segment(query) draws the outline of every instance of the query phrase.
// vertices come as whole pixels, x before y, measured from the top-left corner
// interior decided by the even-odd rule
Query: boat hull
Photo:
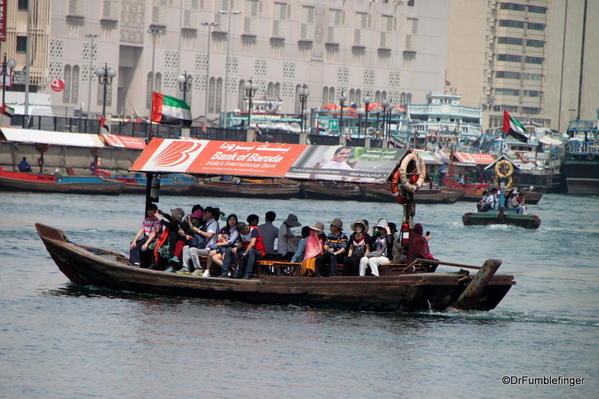
[[[87,194],[110,195],[116,195],[121,194],[124,184],[114,180],[91,177],[87,178],[59,177],[55,177],[51,175],[40,175],[28,174],[17,172],[8,172],[2,171],[0,174],[0,189],[7,191],[45,192],[58,193]]]
[[[287,199],[299,195],[300,191],[300,187],[299,183],[250,183],[218,182],[199,182],[191,185],[192,194],[206,196],[229,197],[262,198],[274,198]]]
[[[60,270],[72,281],[80,285],[91,285],[117,290],[124,290],[146,293],[230,300],[266,304],[289,304],[334,307],[385,311],[394,310],[412,311],[422,309],[444,309],[456,303],[468,284],[468,277],[458,273],[415,273],[390,277],[336,277],[320,278],[272,276],[246,280],[223,278],[207,278],[156,271],[130,266],[118,260],[118,254],[111,251],[77,245],[66,240],[62,231],[37,223],[36,227],[45,246]],[[515,283],[511,275],[494,275],[470,309],[489,310],[496,306]]]
[[[536,229],[541,225],[541,220],[538,216],[534,215],[511,214],[505,213],[504,215],[494,212],[480,212],[476,213],[465,213],[462,218],[464,225],[494,225],[496,224],[511,225],[529,229]]]
[[[443,190],[433,189],[431,190],[421,189],[416,192],[414,198],[416,202],[421,204],[454,203],[462,196],[462,192]],[[387,202],[394,202],[394,197],[387,185],[377,185],[361,184],[360,188],[362,199],[366,201]]]
[[[568,194],[599,195],[599,154],[586,154],[569,154],[564,162],[564,172],[566,180]]]
[[[310,181],[302,184],[302,187],[305,198],[312,199],[335,200],[358,200],[362,197],[359,186],[357,184],[349,183],[341,183],[322,181]]]

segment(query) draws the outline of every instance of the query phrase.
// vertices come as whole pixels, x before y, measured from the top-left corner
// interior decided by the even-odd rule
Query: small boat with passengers
[[[387,265],[382,268],[380,277],[341,276],[337,277],[302,277],[297,275],[298,263],[269,260],[257,261],[254,275],[249,279],[194,276],[140,268],[131,264],[128,259],[114,251],[71,242],[62,230],[36,223],[37,231],[46,248],[61,271],[76,284],[147,293],[232,300],[256,303],[279,304],[291,304],[375,310],[440,310],[452,307],[468,310],[490,310],[496,307],[515,283],[513,275],[495,274],[502,261],[489,258],[481,267],[426,259],[416,259],[413,263]],[[189,140],[183,144],[172,139],[154,139],[130,169],[136,172],[146,172],[150,181],[155,173],[175,172],[201,175],[210,173],[210,165],[198,166],[198,159],[210,159],[210,144],[204,140],[196,146]],[[397,158],[389,164],[384,172],[376,172],[385,179],[393,175],[391,183],[398,202],[404,206],[404,216],[401,234],[404,239],[410,235],[409,229],[415,210],[412,193],[421,186],[426,172],[415,153],[397,150]],[[189,157],[176,168],[170,160],[161,166],[161,155],[173,144],[184,148]],[[271,176],[284,178],[294,159],[289,160],[276,170],[274,166],[265,165]],[[277,149],[286,154],[301,153],[303,145],[291,144],[279,144],[271,147],[270,151]],[[240,174],[239,165],[219,165],[219,169],[228,174]],[[432,272],[439,265],[458,268],[457,272]],[[377,182],[372,171],[364,171],[364,180],[371,183]],[[213,142],[214,146],[222,148],[226,144],[233,148],[235,143]],[[468,269],[478,271],[473,276]],[[147,200],[154,194],[148,191]],[[244,149],[251,143],[243,143]]]

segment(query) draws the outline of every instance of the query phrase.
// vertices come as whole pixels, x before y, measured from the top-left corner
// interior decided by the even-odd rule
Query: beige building
[[[443,90],[447,44],[446,40],[448,1],[430,0],[329,0],[325,2],[309,0],[292,1],[278,0],[54,0],[45,4],[51,14],[50,36],[46,53],[38,52],[35,57],[47,57],[46,81],[42,88],[51,95],[57,114],[71,114],[77,110],[102,112],[103,90],[93,72],[97,67],[107,65],[115,70],[116,75],[107,89],[107,113],[115,115],[148,115],[150,110],[150,91],[152,86],[166,94],[182,96],[177,77],[185,72],[192,76],[192,85],[186,96],[191,105],[194,118],[203,115],[206,109],[213,118],[221,111],[246,107],[243,83],[251,79],[258,87],[256,100],[280,102],[280,110],[287,113],[299,111],[298,88],[306,83],[311,91],[306,107],[311,108],[338,101],[342,91],[348,98],[347,103],[360,103],[367,94],[374,102],[386,98],[395,104],[411,102],[424,103],[426,92]],[[63,79],[66,85],[63,92],[51,92],[47,83],[53,79]],[[209,43],[207,22],[219,23],[212,30]],[[228,65],[225,69],[227,50],[230,54]],[[153,52],[155,56],[153,76],[152,67]]]
[[[522,121],[565,131],[568,120],[577,117],[579,99],[581,119],[594,118],[595,109],[599,106],[599,82],[592,78],[592,72],[599,67],[599,43],[589,38],[599,37],[599,27],[590,22],[599,19],[599,2],[580,0],[516,0],[506,1],[490,0],[486,1],[450,0],[449,23],[449,41],[447,79],[452,89],[461,92],[463,104],[483,107],[483,127],[498,127],[502,125],[503,110],[508,110],[514,116]],[[580,85],[582,50],[584,42],[584,66]],[[583,34],[585,8],[587,24]]]

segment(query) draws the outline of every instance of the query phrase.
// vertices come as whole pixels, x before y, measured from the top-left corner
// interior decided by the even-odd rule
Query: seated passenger
[[[525,203],[525,199],[524,194],[523,192],[519,192],[516,197],[517,204],[516,208],[515,208],[518,214],[526,214],[527,212],[527,207]]]
[[[261,234],[263,238],[264,243],[267,254],[275,254],[275,241],[278,237],[279,229],[272,224],[276,218],[276,213],[272,211],[268,211],[265,216],[265,223],[258,226]]]
[[[247,218],[247,224],[250,226],[258,226],[259,220],[259,216],[254,214],[250,214]]]
[[[366,233],[367,225],[366,221],[362,220],[357,220],[350,226],[353,231],[349,238],[348,243],[347,257],[345,257],[343,275],[346,276],[358,276],[358,267],[360,260],[364,257],[366,252],[369,250],[370,246],[371,237]]]
[[[428,243],[430,239],[430,234],[427,234],[428,238],[422,235],[423,233],[423,228],[420,223],[416,223],[413,227],[412,231],[410,235],[410,240],[408,254],[408,264],[411,264],[416,259],[435,259],[433,255],[430,252]],[[432,265],[429,269],[429,271],[433,271],[436,269],[436,265]]]
[[[493,195],[487,190],[485,190],[482,198],[477,206],[478,211],[481,212],[486,212],[492,209],[495,202],[494,195]]]
[[[197,243],[191,242],[183,248],[183,268],[178,272],[183,273],[191,272],[192,275],[199,276],[203,275],[203,270],[201,266],[199,257],[207,255],[210,251],[209,247],[216,241],[216,237],[219,230],[217,219],[220,215],[220,208],[206,207],[203,213],[204,225],[200,228],[192,225],[191,230],[196,234],[193,238],[197,238]],[[188,264],[191,259],[192,265]]]
[[[244,223],[239,223],[237,227],[240,235],[240,245],[237,250],[240,259],[238,268],[235,274],[235,278],[239,278],[250,279],[253,273],[255,261],[261,259],[266,254],[263,241],[258,228],[255,226],[249,226]],[[225,261],[224,267],[228,266]]]
[[[372,251],[366,251],[365,256],[360,260],[359,271],[360,276],[365,276],[367,268],[370,268],[372,274],[378,277],[379,273],[378,266],[390,263],[389,257],[392,256],[393,241],[393,237],[388,226],[388,221],[385,219],[380,219],[375,227],[371,243]]]
[[[282,259],[288,260],[292,258],[294,254],[297,249],[297,246],[301,237],[297,237],[292,228],[301,226],[301,224],[298,220],[297,216],[293,214],[289,214],[286,220],[280,225],[277,241],[277,252],[284,257]]]
[[[305,248],[306,244],[306,240],[310,233],[310,227],[308,226],[304,226],[301,231],[301,234],[302,238],[299,243],[296,251],[290,261],[293,262],[301,262],[304,258]]]
[[[227,219],[227,224],[221,231],[217,240],[218,240],[213,249],[208,256],[207,261],[206,271],[208,271],[208,275],[213,263],[222,267],[224,259],[225,253],[236,245],[239,238],[239,232],[237,231],[238,217],[234,214],[230,214]]]
[[[152,264],[152,248],[150,246],[156,237],[162,230],[162,226],[156,215],[158,209],[157,205],[152,203],[149,206],[146,212],[147,216],[144,220],[141,227],[136,234],[129,246],[130,250],[130,262],[135,266],[140,266],[143,268],[149,268]]]
[[[183,222],[184,212],[180,207],[175,209],[171,209],[171,213],[170,215],[157,211],[156,216],[158,217],[164,228],[162,235],[158,238],[157,243],[154,249],[154,266],[151,268],[158,270],[165,270],[171,272],[176,270],[168,263],[173,258],[176,245],[179,239],[179,235],[178,232],[181,227],[181,223]]]
[[[323,254],[325,238],[323,234],[324,224],[320,222],[316,222],[314,225],[310,226],[310,233],[306,240],[306,246],[304,256],[301,267],[298,274],[301,276],[310,277],[315,276],[317,271],[317,262],[321,260]]]
[[[30,165],[26,159],[26,157],[23,157],[21,161],[19,162],[18,167],[19,172],[31,172],[32,170]]]
[[[326,235],[326,240],[324,248],[323,260],[319,266],[318,275],[323,276],[336,276],[337,265],[343,265],[348,241],[347,236],[342,232],[343,222],[339,219],[334,219],[330,225],[330,234]],[[326,264],[329,266],[328,271],[324,269]]]

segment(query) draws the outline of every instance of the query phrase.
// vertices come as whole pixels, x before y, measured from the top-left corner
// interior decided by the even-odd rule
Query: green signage
[[[319,123],[321,128],[328,130],[338,130],[339,128],[339,123],[338,119],[319,119]]]

